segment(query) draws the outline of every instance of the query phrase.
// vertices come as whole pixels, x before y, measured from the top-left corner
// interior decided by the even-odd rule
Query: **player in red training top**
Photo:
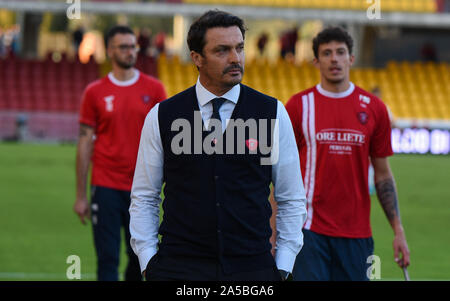
[[[134,33],[129,27],[117,26],[111,29],[107,36],[107,53],[112,63],[112,72],[105,77],[90,84],[84,92],[80,113],[80,132],[77,150],[76,170],[77,182],[76,200],[73,208],[85,225],[85,218],[91,218],[97,257],[97,280],[118,280],[118,269],[122,226],[125,231],[125,238],[129,260],[125,275],[125,280],[142,280],[138,259],[130,247],[129,216],[130,194],[142,128],[146,115],[154,105],[166,98],[166,92],[161,82],[134,69],[138,50]],[[92,159],[91,192],[91,205],[89,209],[86,191],[86,183],[91,159]]]
[[[320,32],[313,42],[314,62],[320,72],[321,82],[316,86],[293,96],[286,105],[296,135],[307,198],[307,219],[304,226],[304,247],[297,257],[293,273],[293,280],[368,280],[373,244],[370,222],[370,198],[368,188],[368,168],[370,159],[374,167],[377,196],[395,233],[393,245],[395,259],[400,267],[406,267],[410,263],[408,247],[400,218],[395,182],[387,158],[393,154],[391,146],[391,127],[386,107],[381,100],[350,82],[350,68],[354,60],[352,53],[353,41],[346,31],[338,27],[331,27]]]

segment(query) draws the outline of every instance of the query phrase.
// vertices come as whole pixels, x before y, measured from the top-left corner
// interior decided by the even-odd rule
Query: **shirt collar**
[[[323,88],[319,83],[316,87],[319,93],[325,96],[332,98],[343,98],[348,96],[353,93],[353,92],[355,88],[354,84],[351,81],[350,84],[349,88],[345,91],[337,93],[328,91],[324,89]]]
[[[196,89],[196,93],[199,104],[199,105],[203,107],[205,105],[213,99],[219,97],[224,98],[236,104],[239,98],[240,92],[240,84],[237,84],[222,96],[218,96],[212,93],[205,88],[200,82],[199,78],[198,78],[195,89]]]
[[[138,81],[140,74],[140,73],[137,69],[133,68],[134,74],[132,78],[126,81],[121,81],[115,78],[112,72],[111,71],[108,75],[109,80],[114,84],[118,86],[124,87],[133,85],[134,84]]]

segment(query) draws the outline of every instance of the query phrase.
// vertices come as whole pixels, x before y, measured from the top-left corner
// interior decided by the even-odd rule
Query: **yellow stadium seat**
[[[395,10],[394,5],[395,5],[395,1],[393,0],[383,0],[385,1],[381,1],[380,6],[381,4],[381,10],[384,11],[391,11]]]
[[[287,7],[322,9],[333,9],[356,10],[366,10],[371,4],[364,0],[317,0],[313,1],[307,0],[184,0],[184,3],[193,4],[209,4],[253,6]],[[381,0],[381,9],[388,12],[397,11],[424,13],[433,13],[437,12],[437,6],[434,0]]]
[[[349,2],[348,9],[355,10],[362,10],[366,9],[364,1],[354,0],[350,0]]]
[[[336,0],[334,1],[333,2],[333,8],[340,9],[349,9],[349,5],[350,6],[348,1],[346,0]]]
[[[424,8],[424,12],[434,13],[437,12],[437,5],[435,1],[433,0],[427,0],[425,3]]]
[[[318,1],[314,1],[318,8],[326,9],[335,8],[335,2],[337,2],[338,1],[330,0],[316,0]]]
[[[309,7],[309,3],[312,1],[309,0],[293,0],[294,4],[295,7],[304,8],[305,8]]]
[[[427,0],[422,0],[418,2],[420,3],[418,4],[417,5],[417,12],[426,13],[424,12],[429,12],[429,8],[427,6],[427,2],[430,2]]]
[[[351,81],[369,91],[376,86],[380,87],[382,93],[381,98],[391,109],[397,118],[441,118],[439,119],[450,118],[450,88],[448,84],[450,75],[448,64],[396,62],[392,61],[387,64],[385,68],[376,70],[372,68],[362,69],[354,68],[351,72]],[[274,64],[270,64],[266,61],[258,59],[245,65],[246,70],[243,82],[264,93],[274,96],[284,103],[294,94],[317,84],[321,78],[318,70],[308,63],[303,63],[297,66],[281,60]],[[165,85],[170,96],[181,91],[194,84],[197,79],[197,70],[193,64],[181,62],[178,57],[169,58],[162,55],[158,60],[158,75]]]

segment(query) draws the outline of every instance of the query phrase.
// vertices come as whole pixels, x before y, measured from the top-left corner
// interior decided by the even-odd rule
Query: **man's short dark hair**
[[[108,46],[111,39],[117,34],[130,34],[135,35],[133,31],[130,27],[121,25],[117,25],[109,29],[109,30],[106,35],[105,42],[106,42],[106,46]]]
[[[351,36],[343,28],[339,27],[328,27],[320,32],[313,40],[313,50],[315,58],[318,59],[318,54],[319,46],[333,41],[344,42],[347,46],[350,55],[352,54],[353,48],[353,40]]]
[[[244,21],[238,17],[223,11],[215,10],[210,10],[197,19],[191,26],[188,33],[187,41],[189,49],[196,52],[201,54],[203,53],[203,49],[206,43],[205,38],[206,33],[208,29],[218,27],[228,27],[237,26],[240,30],[242,34],[243,38],[245,38],[245,32]]]

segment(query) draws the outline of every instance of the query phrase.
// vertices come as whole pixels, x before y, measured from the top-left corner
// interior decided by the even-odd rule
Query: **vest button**
[[[220,207],[220,203],[217,202],[216,205],[218,207]]]
[[[217,180],[219,179],[219,176],[215,175],[217,176],[214,176],[214,179]]]
[[[217,233],[219,233],[220,235],[221,231],[220,228],[219,230],[218,228]]]

